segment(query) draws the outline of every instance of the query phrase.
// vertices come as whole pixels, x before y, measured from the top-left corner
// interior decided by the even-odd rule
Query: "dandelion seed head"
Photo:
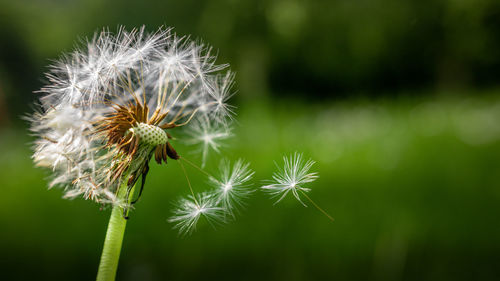
[[[134,183],[145,170],[148,163],[153,157],[158,164],[167,163],[167,158],[180,159],[169,139],[170,133],[175,135],[179,126],[195,132],[190,135],[203,146],[202,157],[206,159],[208,149],[220,150],[220,140],[229,136],[232,107],[227,104],[234,75],[229,71],[222,74],[227,65],[215,63],[216,58],[210,46],[173,33],[170,28],[162,28],[150,34],[142,27],[137,29],[128,30],[120,27],[116,33],[104,29],[84,41],[72,52],[64,55],[50,66],[46,76],[48,84],[39,91],[41,95],[37,112],[28,118],[32,125],[31,129],[38,138],[35,142],[33,158],[36,165],[52,169],[52,179],[49,185],[63,187],[66,198],[83,197],[100,203],[126,206],[126,202],[119,201],[115,195],[122,182]],[[209,214],[211,209],[201,208],[199,214]],[[210,120],[209,124],[199,125],[199,119]]]

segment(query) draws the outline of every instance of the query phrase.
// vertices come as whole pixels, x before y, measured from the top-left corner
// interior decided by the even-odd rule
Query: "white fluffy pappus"
[[[175,209],[174,214],[168,221],[175,224],[174,228],[178,229],[181,235],[190,234],[195,228],[200,218],[203,217],[212,225],[218,224],[224,222],[226,210],[218,205],[213,195],[209,193],[202,193],[195,196],[190,196],[187,198],[183,198],[179,200]]]
[[[193,194],[186,199],[180,199],[172,216],[169,221],[175,223],[175,227],[179,229],[182,234],[191,233],[195,227],[200,217],[205,217],[210,224],[214,226],[217,223],[227,222],[229,218],[235,218],[235,212],[237,208],[243,206],[242,200],[248,197],[254,191],[249,188],[248,182],[252,179],[254,172],[249,168],[249,164],[240,159],[235,162],[231,167],[229,160],[222,160],[219,167],[219,176],[215,177],[206,172],[186,159],[181,160],[195,167],[209,177],[210,184],[215,188],[208,192],[205,192],[200,195]]]
[[[231,168],[230,161],[222,159],[219,167],[220,175],[218,179],[214,177],[209,177],[211,183],[215,188],[213,192],[218,203],[221,204],[234,218],[234,211],[239,207],[243,206],[243,199],[247,198],[254,190],[249,188],[249,182],[254,174],[254,173],[249,167],[249,163],[245,163],[242,159],[237,160]]]
[[[306,161],[303,160],[303,155],[297,152],[292,155],[283,157],[284,167],[282,168],[276,164],[278,171],[273,174],[273,179],[274,181],[267,185],[260,187],[274,196],[279,197],[275,204],[281,201],[290,191],[296,199],[302,204],[306,206],[300,197],[299,192],[304,194],[310,191],[310,189],[303,186],[304,184],[312,182],[318,178],[318,174],[314,172],[309,172],[310,168],[314,165],[314,161],[310,159]]]
[[[64,189],[66,198],[83,197],[104,204],[124,205],[123,200],[117,198],[118,189],[127,181],[129,186],[147,173],[149,161],[153,156],[158,163],[166,162],[168,158],[179,159],[172,145],[174,141],[170,134],[177,134],[176,128],[182,127],[189,131],[194,143],[200,143],[199,139],[214,135],[218,132],[230,130],[233,107],[226,103],[233,94],[229,91],[235,76],[229,71],[221,73],[228,65],[215,63],[216,58],[212,53],[212,48],[200,42],[177,36],[170,28],[161,28],[150,34],[142,27],[128,31],[120,27],[115,34],[105,29],[82,43],[72,52],[64,55],[50,66],[46,76],[49,83],[40,90],[41,96],[35,113],[28,117],[32,125],[31,129],[36,137],[33,158],[37,166],[51,168],[52,174],[51,186],[59,186]],[[212,137],[208,143],[202,142],[201,154],[205,161],[209,149],[219,150],[219,137]],[[141,137],[164,139],[169,141],[155,146],[141,141]],[[150,128],[138,136],[136,128]]]

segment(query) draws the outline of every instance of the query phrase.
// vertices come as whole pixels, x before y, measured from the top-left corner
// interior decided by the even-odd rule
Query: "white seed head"
[[[173,155],[171,147],[163,146],[169,140],[165,130],[185,127],[188,131],[193,124],[197,128],[200,117],[211,121],[211,126],[228,128],[232,110],[226,103],[231,94],[229,87],[233,80],[233,73],[219,74],[227,65],[217,65],[211,47],[174,34],[170,28],[162,28],[153,33],[148,33],[143,27],[128,31],[121,27],[115,34],[105,29],[97,33],[72,52],[64,55],[50,67],[46,75],[48,82],[40,91],[42,95],[36,113],[29,117],[32,124],[32,130],[38,138],[35,142],[33,158],[36,165],[51,168],[53,177],[49,185],[63,187],[67,199],[82,196],[100,203],[124,205],[110,194],[115,194],[123,179],[122,175],[140,174],[144,167],[144,162],[149,160],[153,152],[157,162],[166,161],[166,154]],[[201,150],[204,160],[209,147],[219,150],[220,146],[216,142],[223,135],[213,135],[195,128],[199,135],[190,135],[205,147]],[[141,143],[135,139],[130,136],[137,136]]]

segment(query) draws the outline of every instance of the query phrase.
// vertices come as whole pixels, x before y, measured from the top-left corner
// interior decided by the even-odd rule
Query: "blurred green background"
[[[283,154],[299,151],[319,162],[313,167],[321,176],[312,184],[310,196],[337,219],[332,223],[312,207],[305,208],[290,197],[276,205],[263,193],[256,191],[236,221],[216,228],[201,224],[193,235],[181,238],[167,221],[176,198],[187,194],[187,186],[175,161],[166,166],[153,165],[144,194],[128,224],[118,274],[120,280],[498,280],[500,253],[500,2],[493,0],[451,0],[433,1],[369,0],[167,1],[112,1],[0,0],[0,266],[2,280],[93,280],[95,276],[110,211],[85,200],[61,200],[61,190],[47,190],[48,171],[34,168],[30,158],[32,138],[20,116],[30,112],[48,64],[64,51],[69,52],[78,40],[107,25],[112,29],[122,24],[130,28],[145,24],[152,31],[163,25],[175,27],[176,32],[203,39],[219,50],[219,62],[229,62],[237,75],[237,94],[232,102],[239,107],[236,137],[228,141],[224,156],[246,158],[256,171],[255,188],[263,179],[269,179]],[[206,189],[205,179],[192,168],[189,173],[196,190]],[[177,152],[189,155],[192,148],[176,144]],[[214,173],[217,154],[207,168]]]

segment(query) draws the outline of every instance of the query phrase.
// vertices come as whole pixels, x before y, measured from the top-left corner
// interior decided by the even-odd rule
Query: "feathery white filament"
[[[284,167],[282,168],[276,164],[278,171],[273,174],[273,182],[268,185],[262,186],[263,189],[274,196],[279,196],[279,197],[275,204],[279,202],[290,192],[292,192],[293,196],[301,203],[306,206],[300,198],[299,191],[304,192],[309,192],[310,188],[303,187],[303,184],[311,182],[318,178],[318,174],[314,172],[310,173],[309,170],[315,162],[310,159],[304,162],[302,154],[296,152],[292,155],[283,157],[284,163]]]
[[[215,188],[214,193],[218,203],[222,205],[234,218],[234,210],[239,206],[243,206],[242,200],[249,196],[254,191],[248,188],[248,183],[251,179],[254,173],[253,171],[249,169],[249,163],[244,163],[241,159],[237,161],[231,169],[230,161],[222,160],[220,166],[220,177],[217,179],[213,177],[210,177],[210,181]]]
[[[187,133],[190,137],[187,143],[191,144],[200,145],[200,149],[197,151],[201,151],[202,155],[202,166],[204,166],[208,157],[209,150],[212,150],[218,153],[222,145],[221,141],[231,137],[232,135],[231,128],[223,124],[211,121],[207,118],[198,118],[190,127]]]
[[[217,205],[212,195],[206,193],[196,195],[196,199],[192,196],[179,200],[178,205],[174,212],[174,215],[168,221],[175,223],[174,227],[178,229],[180,233],[184,235],[190,233],[195,229],[200,217],[204,217],[212,225],[223,222],[225,215],[225,210]]]

